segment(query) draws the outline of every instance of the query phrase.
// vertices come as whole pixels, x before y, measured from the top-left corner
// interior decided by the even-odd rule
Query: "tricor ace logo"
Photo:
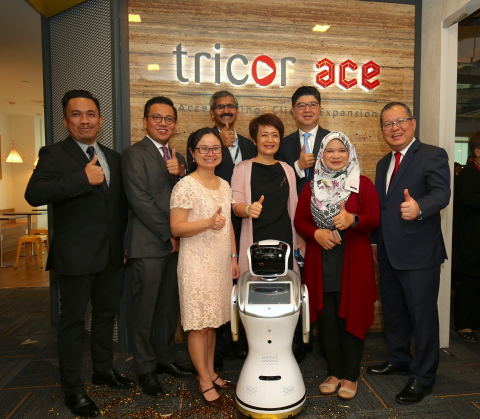
[[[250,60],[242,54],[233,54],[228,58],[225,68],[226,79],[234,86],[241,86],[247,83],[250,76],[258,86],[265,87],[271,85],[279,72],[280,78],[280,87],[287,86],[287,66],[292,67],[297,61],[295,57],[283,57],[277,62],[267,55],[260,55],[253,60],[249,67]],[[321,70],[314,75],[314,83],[324,89],[335,84],[341,88],[347,90],[357,85],[367,91],[374,89],[380,85],[380,81],[374,78],[380,74],[380,66],[373,61],[369,61],[361,66],[357,78],[352,76],[352,72],[358,70],[359,66],[353,61],[348,59],[336,66],[334,62],[327,58],[323,58],[315,63],[315,69]],[[172,52],[176,61],[176,78],[182,83],[189,83],[190,79],[184,74],[184,61],[191,59],[180,42]],[[200,52],[193,55],[194,83],[201,84],[201,60],[211,61],[212,54],[205,52]],[[221,45],[217,42],[214,46],[215,52],[213,59],[214,81],[217,85],[221,83]],[[235,75],[232,67],[236,61],[241,62],[245,68],[245,73],[239,74],[238,68]],[[204,62],[203,66],[209,66],[211,70],[212,64]],[[268,74],[265,75],[265,68]]]

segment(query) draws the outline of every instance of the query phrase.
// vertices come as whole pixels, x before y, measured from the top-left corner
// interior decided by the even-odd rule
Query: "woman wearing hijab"
[[[374,322],[374,303],[377,299],[373,256],[369,236],[378,226],[380,213],[379,199],[373,183],[361,173],[354,146],[343,133],[333,132],[325,136],[321,143],[313,179],[303,190],[300,196],[294,222],[296,230],[306,239],[305,263],[302,277],[309,290],[311,321],[319,320],[319,335],[328,369],[328,377],[320,386],[321,394],[334,394],[340,386],[337,396],[348,401],[356,395],[366,331]]]

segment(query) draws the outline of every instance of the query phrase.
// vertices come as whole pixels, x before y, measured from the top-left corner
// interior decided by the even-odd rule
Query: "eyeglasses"
[[[388,122],[381,125],[382,130],[387,131],[388,131],[392,130],[394,125],[397,125],[397,127],[402,128],[404,128],[409,120],[411,120],[414,118],[403,118],[393,122]]]
[[[221,146],[217,146],[210,148],[206,146],[202,146],[195,149],[199,150],[200,155],[201,154],[208,154],[211,150],[213,153],[214,154],[221,154],[222,150],[222,148]]]
[[[305,110],[307,106],[312,110],[314,110],[318,108],[319,107],[319,103],[317,102],[312,102],[308,103],[300,102],[295,105],[296,108],[300,110]]]
[[[147,118],[150,117],[154,120],[155,123],[161,123],[164,119],[165,121],[165,123],[169,125],[173,124],[176,120],[177,119],[171,116],[166,116],[164,117],[158,114],[154,114],[152,115],[148,115]]]
[[[235,104],[231,103],[227,104],[219,104],[214,106],[214,109],[219,109],[217,110],[223,111],[226,107],[230,110],[233,110],[238,108],[239,107]]]

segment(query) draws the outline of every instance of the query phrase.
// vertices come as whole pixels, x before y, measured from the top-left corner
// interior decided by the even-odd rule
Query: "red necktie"
[[[395,175],[399,167],[400,163],[401,155],[403,155],[399,152],[397,152],[394,154],[395,158],[395,165],[390,179],[389,186],[389,188]]]

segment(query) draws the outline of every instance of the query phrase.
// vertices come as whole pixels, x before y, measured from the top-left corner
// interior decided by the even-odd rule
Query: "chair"
[[[32,228],[30,231],[30,235],[40,235],[45,237],[42,240],[45,246],[45,248],[48,254],[49,249],[48,238],[48,229],[46,228]]]
[[[17,250],[16,259],[14,266],[16,270],[23,243],[25,246],[25,254],[26,262],[28,265],[30,258],[31,249],[32,243],[35,247],[39,264],[41,268],[43,267],[42,258],[42,242],[45,242],[47,239],[47,237],[43,235],[28,235],[19,237],[18,242]]]

